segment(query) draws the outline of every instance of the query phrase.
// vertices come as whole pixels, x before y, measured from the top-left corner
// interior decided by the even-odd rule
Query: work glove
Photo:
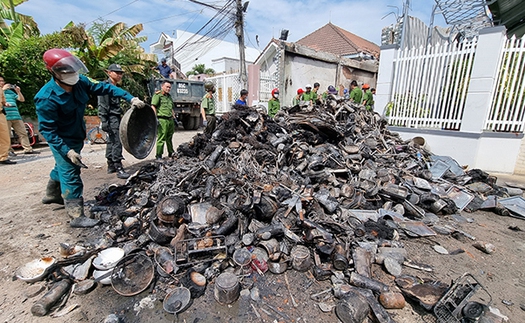
[[[131,99],[131,104],[132,106],[137,108],[140,109],[145,107],[145,103],[143,101],[136,97],[135,97]]]
[[[70,149],[67,154],[67,156],[71,161],[74,164],[81,167],[86,168],[88,167],[82,163],[81,158],[82,160],[81,155],[72,149]]]
[[[203,126],[206,127],[207,127],[208,122],[206,121],[208,120],[203,120]]]

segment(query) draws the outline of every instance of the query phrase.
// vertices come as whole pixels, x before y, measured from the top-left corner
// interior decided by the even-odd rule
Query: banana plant
[[[84,62],[89,70],[89,76],[95,78],[99,78],[104,75],[103,71],[109,64],[111,60],[121,54],[126,53],[126,60],[131,60],[135,62],[128,64],[121,63],[126,71],[140,74],[144,74],[145,66],[155,62],[155,57],[150,54],[145,54],[139,43],[145,41],[147,37],[136,37],[143,29],[142,24],[138,24],[128,27],[122,22],[117,23],[109,27],[106,31],[95,37],[90,31],[85,29],[83,25],[75,25],[74,22],[69,22],[64,28],[62,32],[68,34],[73,44],[77,44],[78,49],[76,53],[80,59]]]
[[[12,46],[18,46],[23,39],[26,39],[32,36],[36,36],[41,35],[37,24],[31,16],[20,14],[15,11],[15,7],[22,3],[23,3],[29,0],[0,0],[0,50],[4,50]]]

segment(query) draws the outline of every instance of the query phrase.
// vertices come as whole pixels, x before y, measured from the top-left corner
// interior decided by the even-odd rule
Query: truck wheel
[[[202,119],[198,116],[196,116],[191,118],[193,118],[194,125],[193,130],[198,130],[201,124],[200,120]]]
[[[187,115],[183,117],[182,123],[185,130],[193,130],[194,124],[193,117]]]

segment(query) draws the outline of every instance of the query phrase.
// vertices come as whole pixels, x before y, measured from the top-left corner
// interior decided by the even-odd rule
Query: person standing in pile
[[[364,92],[362,104],[366,107],[367,110],[372,110],[372,105],[373,107],[374,101],[373,94],[370,88],[369,84],[365,83],[366,84],[363,84],[362,88]]]
[[[131,103],[134,108],[143,108],[146,104],[126,91],[106,82],[96,82],[81,74],[89,72],[81,60],[65,50],[54,48],[46,51],[42,57],[46,68],[52,76],[51,80],[44,85],[35,96],[36,111],[39,121],[39,130],[42,136],[46,139],[55,160],[55,165],[51,172],[50,177],[42,203],[47,204],[53,203],[64,204],[67,215],[71,218],[70,227],[92,227],[98,224],[98,220],[87,217],[84,212],[83,195],[83,185],[80,174],[81,167],[86,168],[82,161],[80,153],[83,147],[86,136],[86,128],[84,118],[85,109],[91,95],[99,96],[104,95],[110,95],[114,97],[120,97]]]
[[[304,92],[305,91],[301,88],[300,87],[297,91],[297,95],[292,99],[292,106],[295,106],[299,104],[301,100],[302,95]]]
[[[274,88],[271,93],[272,97],[269,101],[268,104],[268,115],[273,118],[278,112],[280,110],[279,91],[277,88]]]
[[[315,102],[317,99],[317,95],[316,93],[312,91],[312,87],[311,84],[306,84],[305,88],[305,92],[302,95],[301,99],[302,101],[311,102],[315,103]]]
[[[247,101],[248,91],[246,89],[242,89],[240,92],[240,98],[235,102],[235,106],[236,105],[246,106],[247,105]]]
[[[175,125],[174,121],[175,117],[174,108],[174,103],[170,94],[172,83],[166,80],[161,83],[161,90],[154,94],[151,101],[151,105],[157,115],[158,125],[156,148],[156,159],[161,161],[164,148],[164,144],[166,144],[169,158],[173,157],[174,151],[172,139],[175,129]]]
[[[19,86],[15,86],[11,84],[5,82],[4,78],[0,76],[0,86],[2,86],[6,102],[10,105],[4,107],[6,112],[7,126],[8,132],[12,127],[20,140],[20,143],[23,149],[23,154],[38,154],[38,152],[34,151],[30,144],[28,134],[21,116],[17,105],[17,101],[22,102],[26,101],[24,97]],[[11,147],[10,146],[10,151],[12,155],[16,155]]]
[[[320,93],[319,92],[320,87],[320,83],[316,82],[315,81],[313,87],[312,92],[315,93],[315,99],[312,101],[316,104],[321,104],[322,102],[321,103],[322,98],[322,94]]]
[[[355,103],[357,104],[361,104],[362,100],[363,94],[362,90],[358,87],[357,81],[353,80],[350,85],[350,89],[351,89],[349,97],[350,101]]]
[[[126,179],[130,176],[124,169],[122,163],[123,158],[122,151],[122,144],[120,140],[119,131],[123,111],[120,104],[120,97],[114,97],[110,95],[106,95],[104,96],[98,96],[98,112],[101,122],[101,127],[108,135],[108,139],[105,156],[107,160],[107,173],[116,173],[118,178],[122,179]],[[105,82],[113,85],[118,86],[122,83],[122,79],[124,72],[119,64],[111,64],[106,71],[108,78]]]
[[[201,115],[203,120],[203,124],[205,128],[204,133],[210,135],[212,134],[216,127],[215,104],[214,105],[213,95],[215,92],[215,88],[213,83],[206,83],[205,86],[206,93],[203,98],[201,102]]]

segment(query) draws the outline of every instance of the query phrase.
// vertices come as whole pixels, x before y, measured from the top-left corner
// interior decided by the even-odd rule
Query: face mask
[[[275,93],[274,96],[276,98],[280,97],[279,96],[279,93]]]
[[[66,74],[61,77],[61,82],[62,82],[68,85],[75,85],[79,80],[79,74],[75,72],[76,73]]]

